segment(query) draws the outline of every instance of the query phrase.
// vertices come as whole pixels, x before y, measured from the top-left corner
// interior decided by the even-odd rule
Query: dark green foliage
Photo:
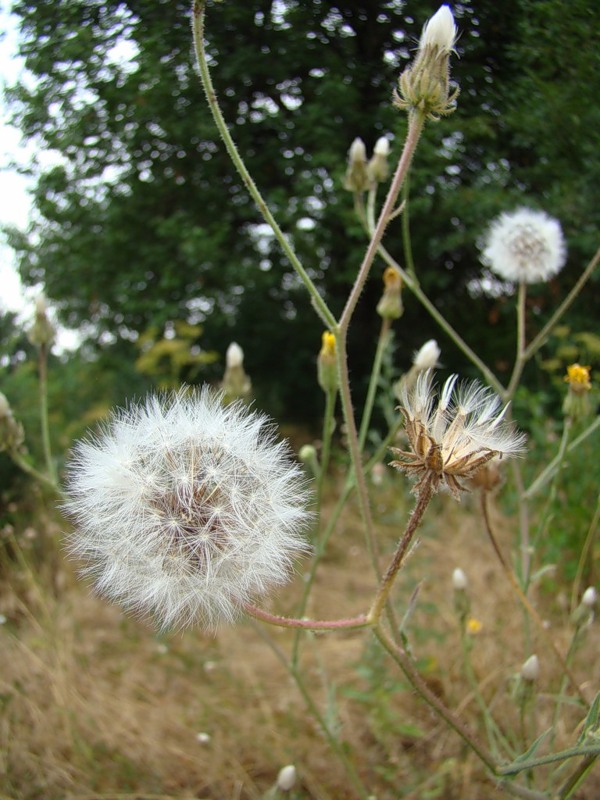
[[[22,0],[14,8],[22,20],[24,55],[37,83],[27,81],[10,92],[22,131],[62,155],[62,165],[36,171],[38,220],[28,234],[11,233],[25,282],[43,281],[67,323],[119,341],[175,320],[203,323],[202,348],[223,353],[232,338],[245,347],[248,370],[263,406],[282,416],[315,416],[322,405],[313,377],[322,329],[297,279],[272,239],[261,233],[260,218],[220,145],[193,66],[188,3],[166,0],[115,2]],[[461,34],[453,72],[462,89],[457,113],[426,130],[412,174],[410,213],[415,263],[426,292],[472,344],[504,374],[514,351],[512,301],[470,297],[467,287],[482,274],[475,242],[493,215],[522,203],[542,207],[563,221],[572,256],[562,275],[549,286],[536,287],[532,331],[540,326],[561,293],[572,284],[594,250],[595,191],[600,173],[597,144],[598,51],[589,32],[595,21],[591,4],[512,0],[502,4],[487,1],[454,6]],[[335,313],[340,311],[364,251],[365,239],[354,217],[351,197],[340,188],[348,145],[359,134],[370,148],[382,133],[394,134],[392,155],[398,157],[406,122],[390,103],[392,88],[434,6],[411,2],[348,0],[339,3],[254,1],[217,3],[208,10],[208,40],[219,98],[241,152],[271,206]],[[358,395],[373,354],[378,328],[375,306],[382,289],[378,265],[356,312],[351,341],[351,369]],[[427,338],[439,337],[446,367],[464,369],[464,362],[417,303],[405,297],[406,313],[398,325],[401,367]],[[389,228],[387,247],[401,258],[400,223]],[[591,291],[576,307],[581,317],[592,308]],[[216,379],[222,364],[207,376]]]

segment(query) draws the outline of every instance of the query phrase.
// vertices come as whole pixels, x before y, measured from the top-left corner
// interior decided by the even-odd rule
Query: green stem
[[[329,462],[331,450],[331,444],[334,427],[333,423],[337,392],[329,390],[325,392],[326,400],[322,434],[322,443],[321,460],[317,485],[317,513],[321,513],[322,498]]]
[[[408,175],[403,186],[403,202],[404,208],[402,218],[402,227],[403,249],[407,272],[416,283],[418,283],[415,268],[413,256],[410,228],[409,205],[410,175]]]
[[[43,485],[51,490],[62,498],[64,498],[63,492],[58,485],[57,481],[53,480],[43,473],[40,472],[28,463],[18,452],[14,450],[10,452],[10,457],[18,467]]]
[[[559,453],[547,466],[534,481],[523,495],[529,500],[535,494],[542,489],[560,467],[563,456]],[[585,430],[568,445],[567,450],[567,454],[571,452],[600,427],[600,414],[594,420]]]
[[[470,641],[466,632],[464,623],[461,619],[460,636],[464,670],[473,695],[482,715],[490,749],[495,760],[499,760],[500,756],[497,745],[498,740],[508,752],[512,752],[512,748],[496,722],[480,690],[478,681],[474,671],[472,661],[470,655]]]
[[[567,760],[568,759],[581,756],[589,756],[598,757],[600,754],[600,744],[596,744],[589,746],[580,746],[542,756],[524,761],[518,760],[508,765],[501,766],[497,767],[496,771],[498,775],[515,775],[523,771],[532,769],[536,767]]]
[[[300,671],[288,660],[283,652],[262,627],[257,625],[256,630],[271,649],[277,658],[293,679],[309,711],[319,726],[330,748],[342,764],[350,781],[359,797],[363,800],[368,800],[371,796],[363,784],[353,762],[343,746],[331,731],[326,721],[309,692],[302,678]]]
[[[384,354],[390,340],[390,319],[383,319],[380,330],[375,357],[371,373],[369,385],[361,422],[358,438],[360,451],[363,452],[370,423],[376,394],[379,381]]]
[[[345,339],[351,318],[368,276],[371,267],[376,255],[403,183],[406,177],[424,125],[425,118],[422,114],[414,113],[409,116],[409,126],[403,150],[395,172],[377,223],[373,231],[362,263],[356,280],[350,293],[339,323],[340,333]]]
[[[513,398],[522,374],[526,361],[525,353],[526,345],[526,306],[527,286],[525,282],[521,281],[519,285],[517,304],[517,350],[512,374],[507,388],[503,395],[504,402],[510,402]]]
[[[230,157],[241,178],[263,217],[272,230],[282,249],[307,289],[314,305],[326,327],[333,330],[336,325],[336,320],[301,263],[287,237],[278,225],[245,165],[234,142],[220,109],[207,61],[204,43],[204,0],[192,0],[192,27],[195,55],[203,86],[212,115]]]
[[[440,327],[479,371],[487,382],[500,396],[504,396],[505,389],[494,374],[436,308],[421,288],[418,281],[402,268],[382,244],[379,249],[379,254],[385,263],[398,269],[406,285]]]
[[[592,258],[576,283],[572,289],[546,324],[538,334],[534,337],[525,350],[523,355],[526,360],[530,359],[544,344],[552,330],[576,298],[587,281],[590,277],[600,261],[600,247]]]
[[[47,372],[48,350],[47,345],[44,343],[39,346],[38,366],[39,374],[40,406],[41,430],[44,456],[47,472],[53,484],[57,485],[57,476],[55,467],[52,456],[50,440],[48,411]]]
[[[582,583],[583,574],[588,557],[591,551],[595,536],[600,520],[600,493],[597,499],[597,503],[594,515],[590,524],[581,552],[577,570],[573,585],[570,608],[572,613],[577,605]]]

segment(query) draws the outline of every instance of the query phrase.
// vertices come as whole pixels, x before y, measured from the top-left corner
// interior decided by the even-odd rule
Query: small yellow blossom
[[[591,368],[590,366],[583,366],[577,363],[567,366],[567,374],[564,379],[565,382],[569,383],[571,390],[576,393],[583,393],[591,390],[590,372]]]
[[[317,361],[318,375],[318,383],[325,392],[333,392],[337,390],[338,384],[338,380],[336,358],[336,338],[334,334],[326,330],[322,336],[322,344]]]
[[[473,617],[468,619],[466,626],[467,633],[470,635],[475,635],[479,634],[482,629],[483,625],[481,621]]]

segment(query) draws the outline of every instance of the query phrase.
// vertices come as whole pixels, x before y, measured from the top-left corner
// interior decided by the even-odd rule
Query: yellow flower
[[[334,334],[326,330],[322,335],[322,347],[320,352],[320,356],[324,358],[331,358],[335,359],[336,351],[336,339]]]
[[[591,390],[590,372],[592,367],[588,366],[583,366],[577,363],[567,366],[567,374],[564,379],[565,382],[569,383],[571,390],[576,393],[583,393]]]
[[[483,626],[482,622],[475,618],[469,618],[466,625],[466,630],[469,635],[475,635],[479,634]]]

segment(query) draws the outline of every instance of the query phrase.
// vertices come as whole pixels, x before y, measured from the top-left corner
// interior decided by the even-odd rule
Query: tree
[[[285,258],[261,226],[259,216],[221,148],[193,68],[187,3],[168,0],[113,2],[21,0],[14,9],[22,20],[22,53],[36,82],[24,81],[9,92],[23,133],[62,156],[58,166],[36,169],[36,220],[29,232],[11,234],[25,283],[42,281],[69,325],[89,328],[96,339],[126,343],[144,331],[177,320],[204,324],[202,347],[223,353],[233,337],[245,347],[247,367],[266,407],[283,415],[317,412],[312,372],[321,332],[309,304]],[[390,104],[391,91],[432,6],[383,0],[347,0],[337,3],[253,0],[243,3],[222,3],[210,8],[208,35],[218,95],[241,151],[280,222],[333,307],[340,309],[364,249],[364,237],[353,215],[352,197],[341,189],[347,147],[360,134],[370,148],[381,134],[393,133],[393,154],[398,153],[406,120]],[[501,319],[510,306],[495,298],[472,300],[467,289],[481,272],[474,241],[489,219],[508,205],[531,202],[560,217],[569,218],[561,193],[552,190],[556,169],[563,170],[579,200],[577,223],[592,217],[592,188],[600,170],[596,161],[581,184],[575,178],[578,168],[559,158],[553,133],[540,124],[549,102],[564,110],[577,77],[585,75],[590,96],[599,81],[588,65],[598,56],[574,34],[589,25],[589,10],[582,0],[568,6],[569,30],[563,37],[558,3],[515,0],[500,5],[487,0],[455,6],[462,35],[455,75],[462,87],[458,113],[427,130],[412,172],[410,213],[414,254],[424,288],[459,327],[469,302],[467,339],[483,343],[485,357],[496,359],[512,349],[510,328],[498,327],[498,337],[483,337],[491,319]],[[353,373],[360,379],[371,358],[377,327],[375,308],[382,287],[376,270],[357,312],[351,351]],[[415,348],[438,331],[416,302],[407,302],[399,359],[405,366]],[[574,148],[591,149],[585,121],[596,113],[581,105],[581,123],[571,128]],[[538,37],[548,18],[531,10],[541,4],[551,9],[553,37]],[[590,256],[594,246],[584,229],[575,248],[576,256]],[[537,71],[560,54],[569,74]],[[399,224],[389,231],[388,249],[403,253]],[[532,153],[552,162],[552,169],[531,169]],[[443,361],[462,363],[451,349]],[[561,280],[569,286],[575,279],[568,272]]]

